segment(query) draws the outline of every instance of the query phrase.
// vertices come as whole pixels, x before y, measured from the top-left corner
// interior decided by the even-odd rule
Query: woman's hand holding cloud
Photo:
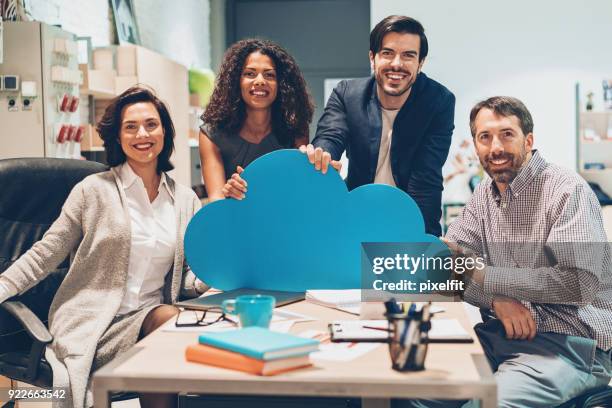
[[[239,176],[244,170],[241,166],[237,166],[237,172],[232,175],[230,179],[226,183],[222,189],[223,194],[227,198],[233,198],[239,200],[245,199],[245,194],[247,191],[247,182]]]

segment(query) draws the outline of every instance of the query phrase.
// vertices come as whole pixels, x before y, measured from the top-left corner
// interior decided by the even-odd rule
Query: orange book
[[[200,363],[247,372],[253,374],[267,376],[274,375],[283,372],[311,365],[308,355],[264,361],[226,350],[200,344],[196,344],[187,346],[185,355],[187,361]]]

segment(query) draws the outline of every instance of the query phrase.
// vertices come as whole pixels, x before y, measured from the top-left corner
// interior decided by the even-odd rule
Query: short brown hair
[[[174,149],[174,143],[175,129],[168,110],[166,106],[155,94],[153,90],[141,85],[137,85],[128,89],[118,96],[113,99],[106,109],[104,114],[101,119],[97,124],[96,129],[100,135],[104,142],[104,147],[107,154],[107,164],[113,167],[124,163],[127,159],[123,151],[119,140],[121,127],[122,113],[126,106],[141,102],[150,102],[155,106],[159,114],[164,132],[164,146],[158,157],[157,168],[157,173],[169,171],[175,168],[170,161],[170,157]]]
[[[480,102],[473,107],[470,113],[470,129],[473,137],[475,137],[476,130],[475,127],[475,119],[479,112],[484,108],[490,109],[496,114],[504,117],[515,116],[518,118],[521,129],[524,135],[526,135],[533,132],[533,128],[534,126],[532,116],[524,104],[517,98],[505,96],[494,96]]]
[[[377,54],[382,46],[382,42],[385,35],[392,32],[413,34],[418,35],[420,39],[419,62],[426,58],[428,54],[428,42],[424,28],[420,22],[410,17],[398,15],[392,15],[385,18],[378,23],[370,33],[370,50],[373,54]]]

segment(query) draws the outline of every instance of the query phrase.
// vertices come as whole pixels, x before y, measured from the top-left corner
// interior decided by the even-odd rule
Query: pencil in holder
[[[408,313],[386,313],[385,315],[389,324],[389,332],[388,345],[393,369],[399,371],[419,371],[425,369],[424,364],[428,349],[428,333],[431,327],[430,316],[430,303],[423,305],[420,311],[415,310],[414,303],[411,307]]]

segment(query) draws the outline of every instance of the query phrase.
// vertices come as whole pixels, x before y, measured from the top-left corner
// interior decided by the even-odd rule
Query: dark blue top
[[[391,146],[391,167],[396,186],[410,195],[416,202],[424,217],[426,232],[437,236],[441,235],[441,193],[443,189],[442,167],[447,158],[454,126],[455,97],[447,88],[420,72],[412,88],[410,96],[401,108],[394,122]],[[345,148],[349,159],[348,175],[346,181],[348,188],[352,189],[374,181],[380,145],[382,126],[381,107],[377,97],[375,78],[370,78],[341,81],[331,94],[319,123],[313,144],[329,152],[335,160],[339,160]]]

